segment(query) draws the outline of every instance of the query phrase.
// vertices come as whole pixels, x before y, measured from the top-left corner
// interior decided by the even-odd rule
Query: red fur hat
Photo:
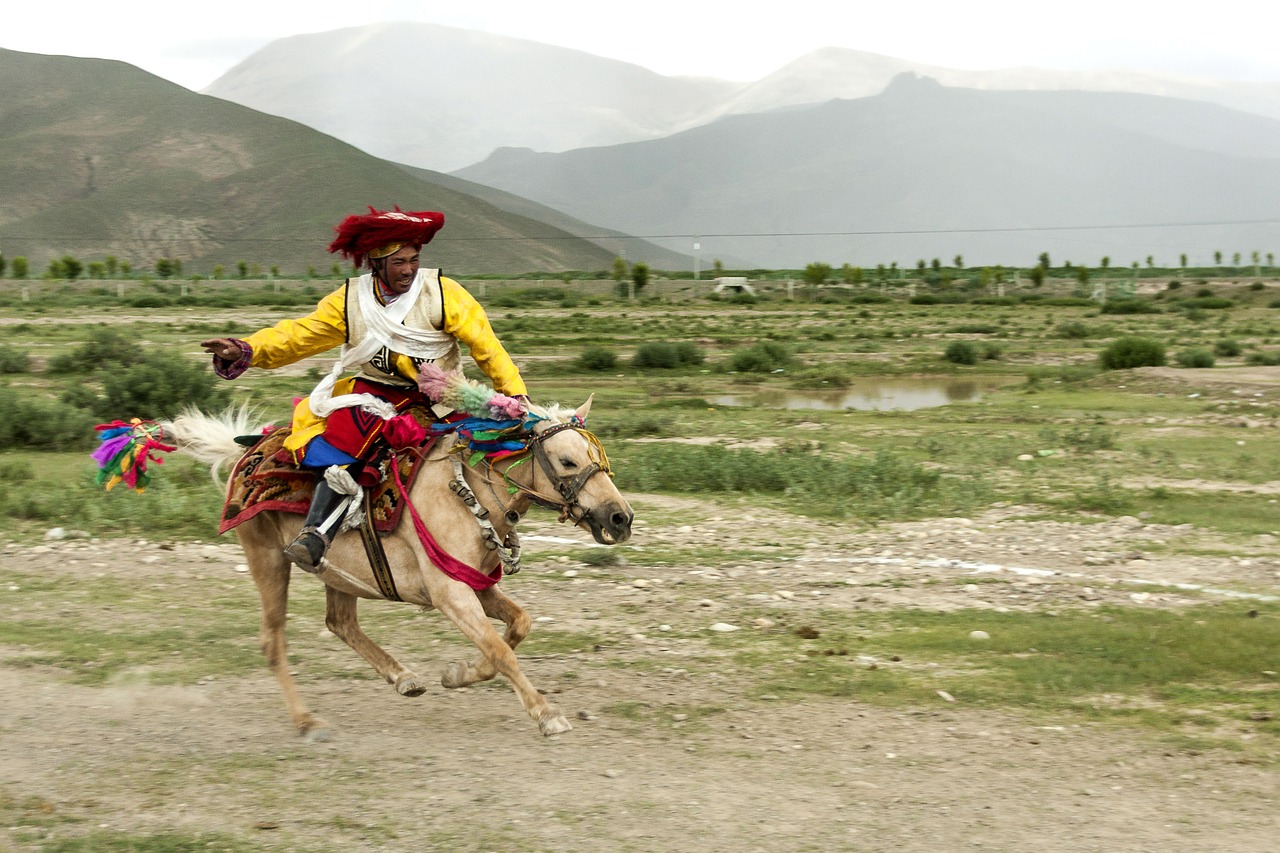
[[[329,253],[340,253],[351,260],[358,269],[366,258],[375,259],[391,255],[407,244],[419,248],[429,242],[444,223],[444,214],[432,211],[404,212],[397,206],[394,211],[379,211],[370,205],[369,214],[348,216],[335,229],[337,236],[329,246]]]

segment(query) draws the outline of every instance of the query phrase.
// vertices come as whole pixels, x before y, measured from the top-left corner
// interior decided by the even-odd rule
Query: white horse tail
[[[219,473],[242,456],[247,449],[235,441],[236,436],[260,433],[263,425],[257,412],[245,404],[238,407],[231,407],[216,415],[206,414],[193,407],[186,408],[172,420],[161,421],[165,438],[171,440],[180,451],[208,465],[215,483],[224,485]]]

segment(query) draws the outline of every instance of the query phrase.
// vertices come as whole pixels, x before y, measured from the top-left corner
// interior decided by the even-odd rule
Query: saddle
[[[291,429],[282,427],[262,436],[243,455],[232,470],[228,494],[220,520],[219,533],[225,533],[266,510],[305,515],[311,503],[315,482],[315,470],[301,468],[294,463],[290,452],[282,446]],[[384,535],[396,530],[406,503],[390,476],[377,483],[362,482],[366,477],[357,478],[369,492],[364,508],[377,534]],[[438,436],[430,433],[424,443],[416,447],[393,452],[386,448],[383,455],[392,458],[407,489],[411,487],[425,457]],[[375,470],[374,466],[366,466],[366,474]]]

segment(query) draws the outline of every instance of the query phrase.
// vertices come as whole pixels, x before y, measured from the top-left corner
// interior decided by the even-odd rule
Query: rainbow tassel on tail
[[[101,444],[91,455],[100,467],[95,481],[109,491],[120,482],[140,493],[144,491],[151,479],[147,471],[148,460],[163,464],[163,459],[158,452],[173,452],[177,448],[160,442],[162,430],[159,424],[135,418],[128,422],[119,420],[96,426]]]

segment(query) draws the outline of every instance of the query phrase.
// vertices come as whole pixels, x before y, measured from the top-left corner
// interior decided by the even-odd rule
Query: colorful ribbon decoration
[[[102,444],[91,454],[100,467],[95,481],[109,491],[121,481],[129,488],[142,493],[151,480],[146,466],[150,460],[162,465],[164,459],[157,453],[174,451],[177,447],[161,443],[162,429],[156,422],[134,418],[127,422],[119,420],[95,426]]]

